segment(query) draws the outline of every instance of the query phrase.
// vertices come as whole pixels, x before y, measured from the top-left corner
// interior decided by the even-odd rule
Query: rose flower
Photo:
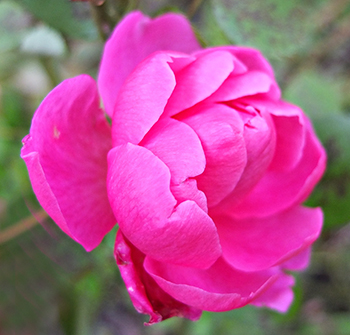
[[[124,18],[105,45],[97,83],[87,74],[63,81],[45,98],[34,115],[29,135],[25,139],[21,155],[27,166],[34,191],[41,205],[62,230],[89,251],[96,247],[115,224],[119,225],[115,247],[115,257],[133,304],[138,311],[150,315],[150,324],[174,316],[198,319],[202,311],[226,311],[250,304],[267,307],[283,312],[287,310],[293,299],[293,277],[285,270],[302,270],[308,265],[311,245],[320,234],[323,218],[321,209],[301,206],[325,170],[325,152],[317,138],[308,119],[300,108],[283,101],[271,67],[259,51],[247,47],[227,46],[203,49],[198,43],[188,21],[179,14],[166,14],[152,20],[139,12],[133,12]],[[105,112],[112,119],[112,126],[106,121]]]

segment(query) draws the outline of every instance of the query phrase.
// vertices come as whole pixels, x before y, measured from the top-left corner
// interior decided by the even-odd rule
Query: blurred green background
[[[345,0],[211,0],[176,1],[164,0],[108,0],[100,7],[84,2],[71,2],[67,0],[0,0],[0,305],[0,334],[100,335],[119,334],[124,335],[145,334],[162,335],[189,334],[193,335],[228,334],[271,335],[275,334],[350,335],[350,79],[350,2]],[[147,317],[136,312],[130,302],[112,255],[113,244],[116,230],[112,231],[97,249],[89,253],[62,233],[40,208],[32,192],[24,162],[20,159],[21,139],[28,133],[32,116],[38,105],[48,92],[62,80],[84,72],[96,77],[104,39],[122,15],[136,7],[153,16],[169,10],[184,12],[190,18],[203,45],[239,44],[260,48],[272,64],[286,99],[301,106],[312,119],[317,132],[328,152],[328,170],[307,204],[311,206],[322,206],[325,213],[325,224],[322,235],[314,247],[312,263],[308,270],[296,275],[295,300],[288,314],[282,315],[267,310],[249,307],[224,313],[204,313],[200,321],[196,322],[180,319],[172,319],[151,327],[143,327]],[[103,0],[90,1],[102,4]]]

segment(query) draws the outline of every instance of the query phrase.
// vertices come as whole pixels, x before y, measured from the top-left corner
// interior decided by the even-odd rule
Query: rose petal
[[[224,199],[215,210],[215,212],[221,211],[228,208],[230,209],[245,197],[259,181],[266,172],[275,154],[276,136],[272,117],[267,113],[260,113],[249,106],[244,108],[240,108],[239,114],[245,123],[244,128],[244,138],[247,154],[247,163],[240,179],[233,191],[233,192]]]
[[[165,14],[154,19],[149,18],[140,12],[136,11],[129,14],[120,22],[105,46],[99,72],[98,84],[105,108],[108,114],[112,117],[119,90],[126,79],[139,63],[155,51],[167,50],[190,53],[200,48],[190,24],[184,16],[177,14]]]
[[[115,257],[122,277],[124,281],[131,299],[135,308],[138,312],[151,315],[148,325],[156,323],[175,316],[188,318],[192,320],[198,320],[201,314],[201,311],[181,303],[173,298],[165,292],[156,284],[154,280],[143,268],[143,263],[145,256],[128,241],[124,237],[120,230],[118,230],[115,247]]]
[[[170,171],[162,161],[145,148],[129,144],[117,147],[110,151],[108,158],[109,168],[107,183],[109,197],[113,210],[123,234],[142,252],[158,260],[188,266],[192,266],[201,268],[210,266],[222,254],[215,225],[206,213],[193,201],[184,201],[175,208],[176,201],[170,191]]]
[[[108,201],[106,187],[107,165],[107,154],[112,145],[110,128],[104,117],[103,111],[99,107],[99,99],[95,83],[92,78],[86,75],[82,75],[75,78],[66,80],[52,91],[41,104],[34,116],[30,133],[24,140],[24,145],[21,155],[26,162],[34,191],[40,203],[47,212],[64,232],[80,243],[89,251],[98,245],[116,222]]]
[[[298,116],[294,117],[290,117],[274,116],[273,118],[275,126],[277,138],[275,143],[277,144],[276,149],[275,155],[270,167],[271,171],[275,169],[279,171],[286,170],[284,171],[292,170],[298,163],[302,156],[305,143],[305,138],[306,130],[302,122]]]
[[[259,217],[268,216],[300,203],[305,200],[321,177],[324,171],[326,158],[325,151],[314,134],[311,128],[308,127],[305,137],[305,144],[302,156],[297,165],[291,171],[284,171],[268,170],[264,176],[249,194],[245,197],[243,201],[236,206],[232,212],[236,218],[254,217]]]
[[[294,296],[293,292],[291,288],[295,282],[293,277],[285,274],[281,274],[277,280],[273,284],[273,285],[260,295],[257,299],[252,302],[252,304],[259,307],[264,306],[274,309],[281,313],[285,313],[291,305]]]
[[[301,207],[295,207],[295,208],[270,216],[262,218],[250,218],[238,220],[228,216],[215,217],[214,220],[218,229],[224,258],[235,268],[244,271],[260,271],[282,263],[306,248],[317,239],[321,231],[323,218],[322,210],[318,208],[314,209]]]
[[[261,71],[267,74],[273,79],[274,83],[272,84],[268,93],[268,97],[274,100],[280,99],[281,95],[280,89],[275,81],[273,69],[269,63],[264,57],[259,50],[254,49],[247,47],[241,47],[229,46],[224,48],[229,51],[248,68],[248,72],[253,71]]]
[[[271,169],[284,170],[290,170],[296,166],[302,156],[303,149],[305,144],[305,125],[307,122],[301,109],[298,107],[283,101],[274,102],[269,99],[263,99],[263,94],[258,97],[252,97],[241,99],[246,104],[251,105],[263,112],[269,113],[273,115],[274,125],[277,137],[277,144],[275,156],[270,168]]]
[[[183,303],[196,308],[209,311],[225,311],[241,307],[249,303],[269,287],[277,278],[277,274],[275,270],[251,273],[247,273],[236,270],[231,267],[221,258],[210,268],[205,270],[183,267],[156,261],[147,256],[144,265],[146,270],[163,290],[172,296],[177,300]]]
[[[238,75],[230,75],[224,82],[216,92],[209,97],[207,101],[218,102],[228,101],[233,100],[247,96],[254,95],[260,93],[264,93],[269,91],[271,86],[275,83],[271,77],[265,73],[260,71],[251,71]]]
[[[249,71],[262,71],[269,75],[272,78],[274,78],[274,72],[272,67],[259,50],[247,47],[237,46],[228,46],[222,48],[229,51],[247,67]]]
[[[243,123],[237,112],[229,107],[221,104],[217,104],[208,106],[200,105],[179,116],[179,119],[193,128],[201,140],[206,159],[206,168],[203,174],[197,177],[198,188],[204,192],[207,198],[209,207],[216,205],[232,192],[241,176],[246,164],[246,150],[243,135]]]
[[[158,122],[151,130],[140,144],[151,151],[166,164],[170,171],[171,175],[171,181],[175,184],[179,184],[190,177],[194,177],[204,172],[206,162],[202,146],[200,141],[194,130],[186,124],[173,119],[165,119]]]
[[[300,271],[305,269],[308,265],[310,261],[311,253],[311,247],[307,247],[307,248],[303,250],[296,255],[281,264],[281,268],[294,271]]]
[[[138,66],[130,76],[120,92],[115,108],[113,116],[112,136],[114,146],[129,142],[134,144],[138,144],[144,136],[158,120],[162,114],[165,106],[175,86],[175,77],[168,63],[173,61],[169,54],[159,53],[148,58]]]
[[[266,94],[261,94],[251,97],[247,97],[241,100],[247,104],[251,105],[260,110],[263,110],[277,116],[291,117],[295,116],[299,117],[299,121],[304,125],[305,123],[304,119],[305,117],[303,111],[299,107],[289,103],[281,100],[277,101],[274,101],[270,99],[266,99]]]
[[[203,55],[176,74],[176,86],[173,93],[168,102],[165,112],[166,115],[171,116],[176,114],[194,105],[208,97],[218,89],[233,70],[233,59],[230,53],[223,51],[213,51],[213,52]]]
[[[248,68],[235,56],[233,52],[231,52],[230,47],[220,46],[216,47],[210,47],[193,52],[192,55],[195,57],[201,57],[210,53],[220,51],[225,51],[230,53],[233,61],[233,70],[232,70],[230,75],[238,75],[247,72]]]
[[[172,193],[176,199],[178,203],[185,202],[183,201],[189,200],[193,200],[201,209],[207,213],[208,213],[207,199],[205,195],[202,191],[198,190],[197,183],[195,179],[187,179],[187,180],[183,182],[180,184],[171,184],[170,188]]]

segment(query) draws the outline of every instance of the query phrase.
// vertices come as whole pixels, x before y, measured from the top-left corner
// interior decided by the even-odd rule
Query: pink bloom
[[[287,310],[293,298],[293,278],[284,270],[302,270],[308,265],[310,246],[319,236],[322,224],[322,211],[301,206],[323,173],[326,159],[324,150],[316,137],[309,121],[300,108],[283,101],[270,65],[257,50],[233,46],[203,49],[198,44],[187,20],[179,14],[166,14],[152,20],[137,11],[128,15],[117,27],[104,49],[97,85],[91,77],[83,75],[64,81],[47,96],[34,115],[30,133],[24,140],[22,156],[26,163],[34,190],[41,204],[61,229],[89,251],[96,247],[117,221],[119,225],[115,248],[115,256],[132,301],[139,312],[149,314],[151,324],[176,315],[197,320],[202,310],[225,311],[251,304],[270,307],[282,312]],[[106,112],[113,120],[110,127],[100,106],[99,92]]]

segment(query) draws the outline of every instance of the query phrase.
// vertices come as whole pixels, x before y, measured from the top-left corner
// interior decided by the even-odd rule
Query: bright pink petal
[[[139,12],[133,12],[125,17],[118,25],[113,34],[107,42],[104,50],[99,73],[98,84],[105,108],[108,114],[112,117],[114,108],[120,88],[128,77],[138,64],[155,51],[175,51],[187,53],[200,49],[199,45],[189,23],[186,18],[178,14],[165,14],[155,19],[151,19]]]
[[[266,94],[260,94],[253,96],[249,97],[245,97],[240,100],[241,103],[245,103],[246,105],[250,105],[259,110],[267,112],[275,116],[288,117],[298,117],[301,124],[305,124],[304,119],[305,119],[303,111],[299,107],[284,101],[280,100],[276,101],[268,98]]]
[[[223,47],[224,49],[229,51],[248,68],[248,71],[261,71],[267,74],[275,81],[273,69],[269,63],[264,57],[259,50],[246,47],[240,47],[230,46],[228,47]],[[270,86],[271,88],[269,92],[269,97],[275,100],[279,99],[281,95],[280,90],[276,82]]]
[[[221,48],[226,50],[232,53],[238,59],[247,67],[248,71],[262,71],[269,75],[272,78],[274,78],[274,73],[272,67],[259,50],[247,47],[226,46]]]
[[[95,83],[92,78],[86,75],[82,75],[75,78],[66,80],[51,92],[42,103],[34,116],[30,133],[24,140],[24,145],[21,155],[27,165],[33,188],[41,205],[65,233],[80,243],[89,251],[98,245],[115,223],[115,219],[108,201],[106,184],[107,168],[107,154],[112,145],[110,128],[104,117],[103,111],[99,107],[99,99]]]
[[[301,119],[298,116],[292,117],[273,116],[277,137],[276,142],[276,150],[274,158],[270,167],[271,171],[275,169],[279,171],[285,170],[287,171],[293,169],[297,165],[299,161],[302,157],[305,141],[306,130]]]
[[[197,183],[195,179],[187,179],[187,180],[183,182],[180,184],[171,184],[170,188],[172,193],[176,199],[178,203],[185,202],[183,201],[189,200],[193,200],[201,209],[207,213],[208,212],[207,199],[205,195],[202,191],[198,190]]]
[[[285,274],[281,274],[277,280],[273,284],[273,285],[264,292],[251,303],[254,305],[260,307],[265,306],[270,308],[276,310],[281,313],[285,313],[290,306],[293,300],[294,296],[293,292],[291,288],[295,282],[293,277],[289,275]]]
[[[235,205],[245,197],[259,181],[266,172],[275,154],[276,138],[275,130],[273,121],[270,115],[266,113],[260,113],[249,106],[244,108],[242,106],[239,110],[239,114],[244,122],[244,138],[247,154],[247,163],[240,179],[233,191],[233,192],[224,199],[215,210],[216,212],[224,209],[225,208],[230,208]]]
[[[235,207],[232,212],[236,218],[241,218],[257,216],[259,217],[268,216],[290,207],[294,205],[299,204],[305,200],[321,177],[325,169],[326,157],[325,152],[311,128],[307,125],[308,129],[305,138],[305,143],[302,156],[297,165],[290,171],[269,169],[263,177],[250,193],[246,196],[244,200]]]
[[[207,267],[214,263],[221,254],[221,250],[215,225],[206,213],[193,201],[184,201],[175,208],[176,201],[170,190],[170,172],[166,165],[150,151],[142,147],[128,144],[112,149],[109,154],[108,193],[113,210],[123,234],[139,249],[144,253],[158,260],[171,263],[202,268]]]
[[[271,77],[265,73],[260,71],[251,71],[238,75],[230,75],[216,92],[208,98],[208,101],[220,102],[233,100],[247,96],[254,95],[260,93],[265,93],[269,91],[271,86],[275,83]]]
[[[173,73],[168,64],[173,59],[169,55],[162,53],[158,53],[147,59],[136,68],[134,72],[130,75],[127,81],[121,90],[116,104],[113,119],[112,133],[114,146],[127,143],[137,144],[142,140],[144,136],[159,119],[163,112],[166,104],[175,86],[175,78]]]
[[[300,252],[296,255],[281,264],[281,266],[283,269],[295,271],[300,271],[306,269],[306,268],[309,264],[311,255],[311,246],[310,246]]]
[[[213,52],[200,56],[199,58],[176,74],[176,86],[172,95],[167,105],[165,113],[167,115],[174,115],[192,106],[205,99],[218,89],[233,70],[233,58],[230,53],[223,51],[213,51]]]
[[[262,272],[248,273],[239,271],[232,268],[221,258],[210,268],[205,270],[183,267],[155,261],[148,257],[146,257],[144,265],[146,270],[163,290],[172,296],[177,300],[185,304],[199,309],[211,311],[226,311],[241,307],[247,304],[273,284],[277,278],[274,270]]]
[[[237,112],[229,107],[221,104],[205,106],[201,105],[178,117],[182,121],[192,127],[197,134],[202,143],[206,158],[206,168],[203,174],[197,177],[198,188],[204,192],[207,198],[209,207],[217,204],[230,194],[239,180],[246,165],[246,150],[243,135],[243,123]]]
[[[301,207],[298,207],[270,216],[262,218],[250,218],[238,220],[228,216],[223,216],[214,218],[216,225],[218,229],[224,258],[234,267],[243,271],[258,271],[266,269],[284,262],[305,249],[315,241],[321,232],[323,217],[321,209],[318,208],[314,209]]]
[[[190,177],[194,177],[204,172],[206,162],[205,157],[201,143],[198,137],[192,128],[185,123],[172,119],[165,119],[158,122],[151,130],[140,144],[151,151],[166,164],[170,171],[172,183],[179,184]]]
[[[251,97],[242,99],[243,103],[253,106],[263,112],[272,114],[277,137],[277,145],[274,159],[270,168],[280,170],[290,170],[296,166],[302,156],[303,150],[305,143],[305,135],[306,131],[305,126],[307,122],[301,109],[298,107],[283,101],[272,101],[269,99],[262,99],[261,95],[260,97]]]
[[[242,194],[246,193],[251,187],[257,183],[266,171],[274,157],[276,145],[276,136],[273,121],[268,113],[259,113],[255,110],[247,106],[246,108],[241,110],[240,114],[242,118],[245,117],[241,114],[247,114],[251,113],[251,117],[246,120],[244,127],[244,137],[247,154],[247,164],[241,178],[234,191],[233,198],[241,198]]]
[[[233,52],[231,52],[230,47],[224,47],[226,46],[220,47],[214,47],[202,49],[191,54],[195,57],[202,57],[209,54],[214,52],[221,51],[229,52],[233,61],[233,70],[232,70],[230,75],[239,75],[247,72],[248,68],[235,56]]]
[[[135,308],[138,312],[150,315],[149,325],[156,323],[175,316],[188,318],[192,320],[198,320],[201,314],[201,311],[181,303],[173,298],[165,292],[156,284],[154,280],[143,268],[143,263],[145,256],[129,242],[125,238],[119,229],[117,235],[115,249],[115,257],[123,279],[125,283],[128,292]]]

